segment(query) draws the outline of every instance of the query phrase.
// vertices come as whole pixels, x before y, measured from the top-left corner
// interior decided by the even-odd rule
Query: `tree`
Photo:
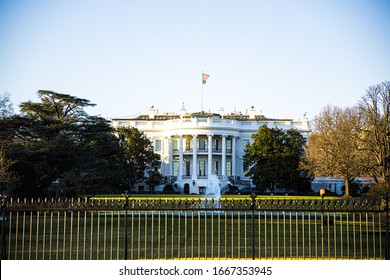
[[[121,152],[118,140],[113,133],[113,129],[105,119],[88,115],[83,107],[94,106],[89,100],[83,99],[66,94],[62,94],[49,91],[39,91],[40,102],[25,102],[20,105],[22,115],[17,115],[2,119],[0,123],[2,141],[9,141],[8,155],[15,160],[24,160],[32,164],[39,175],[39,182],[41,189],[49,189],[53,181],[59,180],[61,189],[67,194],[72,195],[76,194],[91,195],[103,191],[107,191],[117,186],[120,181],[118,158]]]
[[[118,127],[116,133],[123,151],[122,166],[125,173],[127,184],[131,192],[135,184],[141,182],[148,180],[152,185],[151,187],[155,186],[157,181],[162,177],[159,171],[159,168],[161,163],[159,154],[155,153],[151,141],[144,133],[133,127]]]
[[[0,192],[9,194],[14,186],[18,180],[18,179],[17,175],[13,172],[12,173],[11,167],[13,164],[15,162],[7,158],[5,151],[4,144],[0,144]]]
[[[250,176],[253,182],[261,192],[264,192],[265,188],[269,187],[273,188],[278,187],[290,187],[297,188],[301,182],[302,174],[300,167],[300,162],[304,152],[305,139],[296,129],[290,129],[285,132],[277,128],[269,128],[265,125],[261,126],[256,134],[252,135],[253,143],[249,144],[245,147],[244,162],[244,167],[247,171],[246,174]]]
[[[313,125],[313,131],[309,136],[307,152],[307,168],[311,171],[314,176],[332,176],[341,178],[345,180],[345,196],[350,196],[350,182],[355,178],[361,175],[364,171],[364,160],[358,150],[360,144],[359,139],[360,134],[361,120],[357,108],[349,108],[343,109],[339,107],[326,106],[319,115],[314,118]]]
[[[32,102],[30,101],[21,103],[20,107],[21,111],[28,117],[33,119],[44,120],[58,120],[64,123],[69,123],[80,122],[84,118],[89,118],[88,114],[84,110],[85,107],[92,107],[96,105],[92,103],[89,100],[80,98],[66,94],[57,93],[52,91],[44,90],[40,90],[36,93],[42,102]]]
[[[366,160],[369,164],[368,168],[371,176],[378,182],[380,181],[389,182],[390,174],[390,90],[390,82],[389,81],[369,87],[359,103],[359,108],[363,124],[361,128],[360,137],[361,145],[359,150],[365,155]]]
[[[74,161],[71,167],[66,169],[62,176],[62,186],[68,194],[85,195],[92,195],[100,193],[112,193],[118,191],[118,187],[121,183],[123,179],[121,174],[122,172],[120,162],[121,156],[123,152],[120,146],[117,138],[113,132],[113,128],[103,118],[91,118],[91,123],[84,123],[78,127],[77,143],[73,145],[71,151]],[[65,150],[63,154],[67,154]]]
[[[10,167],[10,171],[17,176],[17,180],[14,184],[14,186],[10,189],[8,193],[13,196],[19,197],[26,198],[36,197],[42,195],[42,190],[39,186],[39,177],[35,169],[34,165],[30,162],[23,160],[16,160]]]
[[[155,171],[151,172],[149,172],[147,177],[145,181],[148,186],[149,186],[150,190],[151,193],[155,193],[154,192],[155,187],[159,185],[161,181],[162,177],[161,173],[157,171],[158,167]]]
[[[10,95],[12,95],[8,92],[6,92],[2,95],[0,95],[0,118],[8,117],[9,116],[13,115],[13,105],[10,99]]]
[[[387,194],[385,193],[390,194],[390,187],[387,182],[378,182],[380,183],[375,183],[371,188],[364,190],[363,197],[367,198],[376,199],[381,199]]]

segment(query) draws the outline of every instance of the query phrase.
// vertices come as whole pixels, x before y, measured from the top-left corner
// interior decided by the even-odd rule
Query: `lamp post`
[[[321,190],[320,188],[321,203],[321,209],[323,215],[323,209],[324,197],[326,193],[326,190],[322,188]]]
[[[322,188],[321,190],[320,188],[320,195],[322,199],[322,201],[325,195],[326,191],[326,190]]]
[[[324,257],[324,205],[323,207],[324,198],[326,191],[327,190],[323,189],[324,188],[320,189],[321,203],[321,248],[322,260]]]

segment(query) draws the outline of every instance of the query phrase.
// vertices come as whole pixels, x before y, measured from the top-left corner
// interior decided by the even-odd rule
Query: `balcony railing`
[[[208,148],[198,148],[197,151],[197,153],[208,153]],[[183,149],[183,153],[192,153],[194,152],[193,148],[185,148],[187,149]],[[212,151],[214,153],[222,153],[222,148],[213,148]],[[173,151],[174,154],[178,154],[179,153],[179,149],[174,148]],[[226,149],[226,154],[230,154],[232,153],[232,149]]]

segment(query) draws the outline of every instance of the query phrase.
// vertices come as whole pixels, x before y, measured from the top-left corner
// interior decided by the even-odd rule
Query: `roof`
[[[188,113],[183,116],[183,118],[220,118],[236,120],[245,121],[255,120],[256,121],[294,121],[291,119],[277,119],[267,118],[263,115],[255,115],[255,118],[250,118],[250,116],[239,113],[232,113],[224,115],[219,114],[215,113],[201,111],[199,112]],[[181,118],[180,114],[169,113],[164,114],[158,114],[151,118],[149,115],[145,114],[139,115],[135,117],[125,118],[113,118],[113,120],[161,120],[161,121],[177,119]]]

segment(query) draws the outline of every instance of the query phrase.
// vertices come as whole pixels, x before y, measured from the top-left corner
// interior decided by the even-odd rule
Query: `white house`
[[[290,119],[271,119],[257,113],[253,106],[244,113],[227,113],[221,108],[217,113],[199,112],[189,113],[183,106],[178,114],[174,113],[167,113],[161,114],[152,106],[146,114],[130,118],[115,118],[111,120],[113,127],[125,126],[134,127],[145,133],[152,140],[155,152],[161,154],[161,171],[166,181],[175,185],[180,192],[188,194],[192,193],[203,194],[214,193],[217,186],[223,192],[231,184],[238,186],[251,185],[249,178],[245,176],[243,165],[244,148],[247,143],[252,141],[251,135],[258,132],[258,128],[265,124],[269,127],[276,127],[285,130],[293,128],[298,130],[306,139],[310,130],[308,118],[304,115],[302,119],[297,121]]]

